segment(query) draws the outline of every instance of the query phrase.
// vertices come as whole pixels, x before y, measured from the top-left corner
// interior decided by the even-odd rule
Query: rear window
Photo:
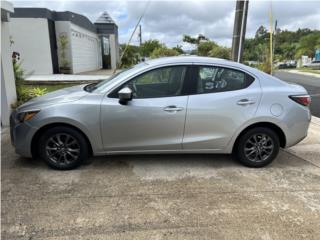
[[[197,73],[197,94],[230,91],[238,90],[246,88],[254,81],[253,77],[241,71],[233,69],[221,67],[211,66],[199,66]]]

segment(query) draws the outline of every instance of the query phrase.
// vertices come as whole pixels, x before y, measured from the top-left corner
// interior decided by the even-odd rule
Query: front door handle
[[[248,99],[242,99],[238,101],[237,104],[240,105],[245,106],[246,105],[250,105],[255,103],[255,101]]]
[[[164,108],[164,111],[169,112],[174,112],[181,111],[184,109],[182,107],[178,107],[173,105],[169,106],[168,106]]]

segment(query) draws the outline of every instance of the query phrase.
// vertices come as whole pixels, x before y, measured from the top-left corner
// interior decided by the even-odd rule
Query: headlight
[[[17,114],[16,117],[16,121],[20,123],[26,121],[30,120],[39,112],[41,111],[39,110],[32,110],[30,111],[22,112]]]

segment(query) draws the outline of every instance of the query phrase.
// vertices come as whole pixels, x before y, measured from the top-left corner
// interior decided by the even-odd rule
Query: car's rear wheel
[[[64,170],[68,170],[73,169],[77,167],[87,160],[89,153],[88,146],[86,140],[82,134],[76,130],[72,128],[63,126],[54,127],[49,129],[42,134],[39,141],[40,153],[41,158],[51,167],[55,169]]]
[[[271,129],[260,127],[250,129],[241,136],[237,142],[237,146],[235,146],[235,153],[238,160],[243,164],[249,167],[262,167],[267,165],[275,159],[278,154],[280,146],[279,139],[278,135]]]

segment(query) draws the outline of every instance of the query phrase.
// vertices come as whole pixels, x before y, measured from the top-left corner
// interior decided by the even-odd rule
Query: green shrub
[[[210,41],[206,41],[208,42],[203,42],[199,43],[197,50],[197,55],[202,56],[208,56],[210,55],[210,51],[215,48],[219,46],[214,42]]]
[[[38,88],[32,88],[29,92],[29,94],[32,98],[41,96],[47,93],[47,89],[46,88],[42,88],[36,87]]]
[[[270,63],[269,61],[265,61],[265,62],[257,64],[254,64],[250,65],[250,66],[258,69],[266,73],[270,74],[271,72],[271,68]]]
[[[179,52],[173,49],[168,48],[164,47],[160,47],[162,48],[158,48],[154,49],[154,50],[151,54],[151,58],[157,58],[169,56],[175,56],[179,55]]]
[[[224,47],[216,46],[211,49],[213,50],[210,50],[209,55],[211,57],[213,57],[225,59],[230,59],[231,57],[231,49]]]
[[[18,98],[16,103],[12,105],[12,108],[15,108],[32,99],[33,98],[41,96],[47,93],[47,89],[45,88],[38,88],[40,87],[33,88],[29,88],[23,85],[22,84],[19,88],[19,90],[17,89],[18,94]]]
[[[138,63],[139,59],[139,47],[137,46],[131,45],[125,46],[127,45],[121,45],[120,48],[121,54],[122,56],[120,66],[119,64],[118,68],[127,68]]]

